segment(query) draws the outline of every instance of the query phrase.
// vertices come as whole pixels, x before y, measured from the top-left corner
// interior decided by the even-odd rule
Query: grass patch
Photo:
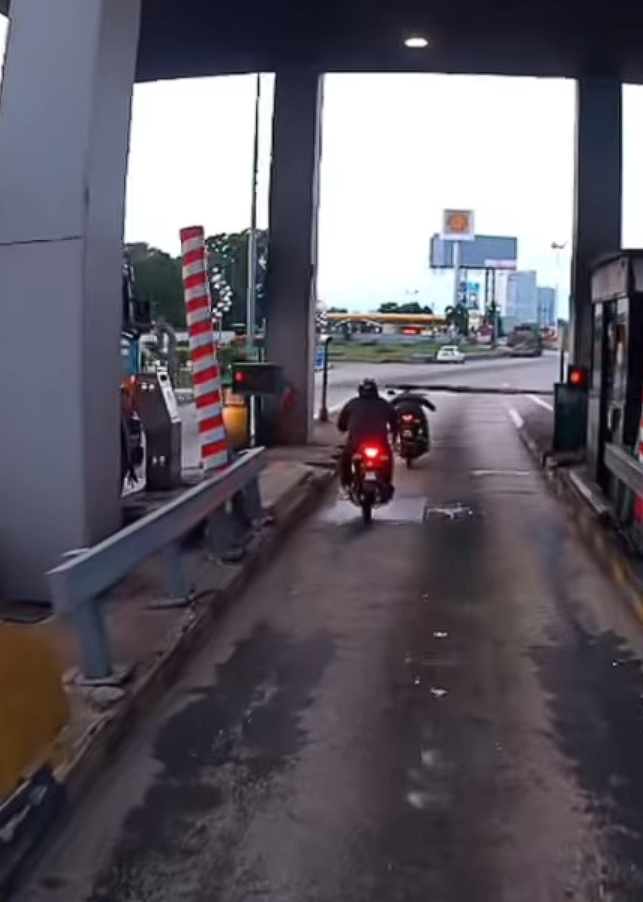
[[[357,342],[347,342],[343,343],[331,343],[329,350],[329,359],[333,361],[344,362],[396,363],[411,362],[419,357],[434,359],[440,346],[429,342],[419,342],[411,344],[401,344],[378,342],[369,343]],[[483,356],[489,353],[490,347],[472,345],[461,347],[467,356]]]

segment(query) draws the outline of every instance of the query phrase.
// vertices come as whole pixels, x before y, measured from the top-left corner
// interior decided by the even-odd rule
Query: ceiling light
[[[416,35],[407,38],[404,43],[407,48],[416,49],[423,49],[428,47],[428,40],[422,36]]]

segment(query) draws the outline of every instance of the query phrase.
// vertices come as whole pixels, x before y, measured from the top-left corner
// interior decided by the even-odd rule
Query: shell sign
[[[474,214],[472,210],[445,210],[443,214],[443,221],[442,238],[454,241],[474,240],[475,236],[474,229]]]

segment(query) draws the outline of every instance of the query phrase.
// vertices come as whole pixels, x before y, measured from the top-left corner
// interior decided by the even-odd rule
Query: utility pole
[[[460,261],[460,243],[456,240],[453,244],[453,259],[454,277],[453,300],[453,305],[456,309],[459,303]]]
[[[555,280],[555,293],[556,315],[557,321],[561,319],[560,310],[560,293],[561,271],[561,255],[566,246],[566,242],[560,243],[553,241],[551,247],[555,254],[556,277]],[[564,347],[566,336],[563,330],[559,330],[558,340],[559,342],[559,380],[562,384],[565,380],[565,351]]]
[[[248,241],[246,316],[246,351],[249,359],[253,357],[255,348],[257,259],[257,191],[259,156],[259,135],[261,88],[261,74],[257,73],[256,80],[254,115],[254,131],[251,194],[251,219]]]

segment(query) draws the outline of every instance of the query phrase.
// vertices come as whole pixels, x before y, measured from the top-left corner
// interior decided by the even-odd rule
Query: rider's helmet
[[[358,385],[358,395],[362,398],[375,398],[379,396],[378,388],[374,379],[366,378]]]

